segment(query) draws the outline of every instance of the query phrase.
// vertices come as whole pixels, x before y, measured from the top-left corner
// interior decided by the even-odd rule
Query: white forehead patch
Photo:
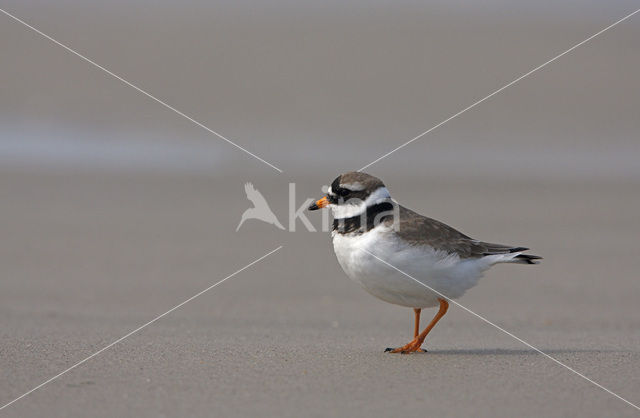
[[[341,188],[342,187],[355,192],[365,190],[366,187],[361,183],[359,182],[355,182],[351,183],[347,183],[341,184]]]

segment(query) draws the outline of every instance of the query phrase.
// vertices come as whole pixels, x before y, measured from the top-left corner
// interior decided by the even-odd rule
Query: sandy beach
[[[612,417],[637,416],[638,410],[454,305],[430,335],[423,355],[388,355],[383,349],[408,342],[412,334],[411,310],[377,301],[345,276],[334,257],[328,232],[309,232],[299,220],[294,233],[251,219],[236,232],[241,215],[250,205],[243,187],[249,181],[265,196],[281,223],[288,228],[289,183],[295,183],[295,208],[314,197],[341,172],[356,170],[633,11],[635,2],[485,2],[479,4],[442,2],[224,2],[68,2],[6,1],[2,7],[284,170],[280,173],[7,17],[0,14],[0,222],[0,405],[6,404],[281,245],[280,250],[1,411],[6,417],[143,417],[206,416],[341,417],[427,416]],[[409,208],[449,224],[478,239],[528,247],[545,259],[538,266],[502,265],[494,268],[458,302],[636,405],[640,404],[639,217],[640,210],[639,19],[637,15],[367,169],[384,180],[394,198]],[[307,215],[317,230],[322,222],[316,211]]]
[[[377,301],[347,279],[335,260],[327,233],[284,232],[251,220],[236,234],[234,230],[245,202],[240,174],[235,177],[53,173],[2,171],[1,181],[5,224],[1,250],[4,275],[0,300],[2,321],[1,400],[5,403],[281,244],[283,249],[5,410],[7,416],[122,416],[232,415],[313,416],[429,415],[634,416],[634,409],[455,306],[427,340],[428,355],[396,356],[383,353],[383,348],[407,342],[412,328],[409,310]],[[635,220],[640,203],[639,184],[483,184],[436,181],[429,186],[402,178],[387,180],[390,187],[402,182],[395,195],[475,236],[527,245],[546,258],[540,266],[498,266],[461,300],[463,304],[624,397],[636,401],[640,374],[635,243],[640,227]],[[483,216],[472,215],[458,203],[461,196]],[[422,187],[428,199],[402,194]],[[310,176],[298,184],[313,184]]]

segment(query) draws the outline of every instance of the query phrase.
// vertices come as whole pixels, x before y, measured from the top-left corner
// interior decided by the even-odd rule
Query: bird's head
[[[332,211],[334,218],[338,219],[351,217],[360,215],[368,208],[381,202],[390,200],[390,195],[383,182],[379,179],[366,173],[358,172],[348,172],[337,177],[331,184],[327,191],[327,195],[309,206],[308,210],[317,210],[328,206]]]

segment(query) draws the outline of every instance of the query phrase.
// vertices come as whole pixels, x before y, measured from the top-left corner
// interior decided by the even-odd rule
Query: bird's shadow
[[[427,346],[428,353],[425,354],[440,355],[471,355],[484,356],[495,355],[499,356],[504,355],[540,355],[540,353],[531,349],[500,349],[496,348],[460,349],[447,349],[443,350],[439,349],[429,349]],[[587,353],[604,353],[619,352],[619,350],[597,349],[539,349],[546,354],[564,354]]]

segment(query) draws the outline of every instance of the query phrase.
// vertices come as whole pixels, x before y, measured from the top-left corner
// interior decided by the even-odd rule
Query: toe
[[[423,341],[421,340],[414,340],[409,343],[401,347],[395,348],[386,348],[384,352],[396,353],[400,353],[405,354],[417,352],[427,352],[427,350],[421,348]]]
[[[422,353],[426,353],[427,351],[426,349],[418,348],[419,349],[414,349],[406,351],[403,351],[403,354]]]

